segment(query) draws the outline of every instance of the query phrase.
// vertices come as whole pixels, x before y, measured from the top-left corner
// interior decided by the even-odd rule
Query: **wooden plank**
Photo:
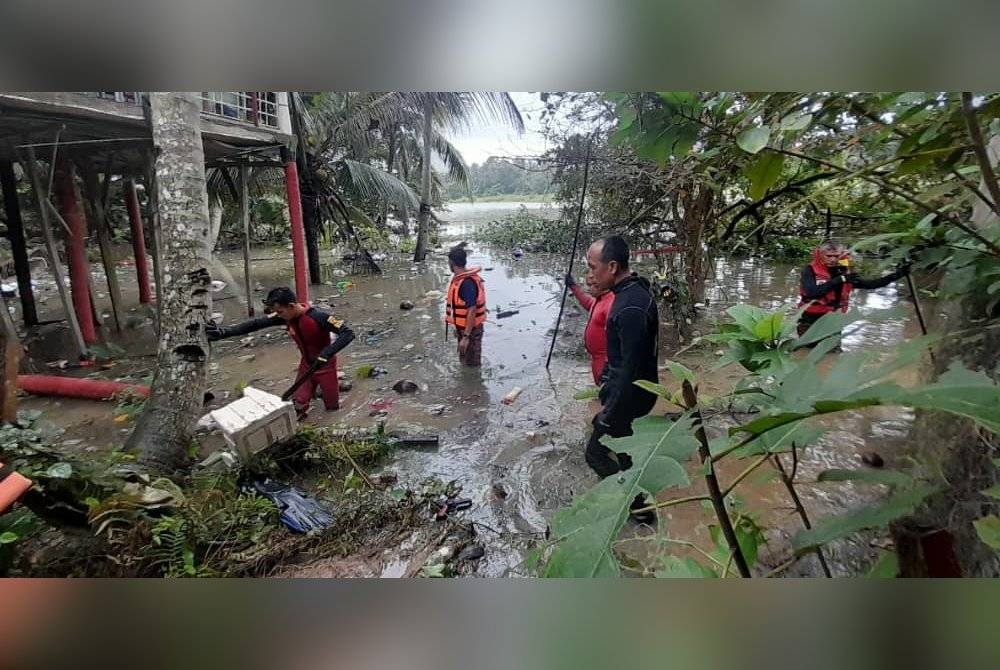
[[[54,277],[66,317],[70,324],[81,358],[87,354],[87,348],[83,338],[79,323],[66,289],[65,278],[56,248],[55,241],[49,217],[49,206],[48,193],[41,183],[37,169],[37,163],[33,147],[27,147],[27,170],[31,179],[33,190],[39,206],[40,216],[50,268]]]

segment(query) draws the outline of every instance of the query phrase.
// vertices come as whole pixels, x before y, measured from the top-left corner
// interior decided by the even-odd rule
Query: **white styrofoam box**
[[[246,387],[243,392],[245,396],[210,413],[226,440],[240,456],[244,460],[275,443],[292,435],[297,423],[295,410],[291,402],[282,401],[280,397],[251,387]]]

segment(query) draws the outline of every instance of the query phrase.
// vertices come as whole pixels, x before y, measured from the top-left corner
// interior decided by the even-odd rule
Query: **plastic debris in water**
[[[292,531],[298,533],[307,533],[311,531],[326,528],[333,524],[334,518],[328,509],[318,501],[291,486],[268,480],[261,482],[255,482],[254,487],[257,491],[272,501],[279,509],[281,522]]]
[[[516,401],[516,400],[523,391],[522,387],[514,387],[511,391],[506,394],[502,400],[503,404],[509,405]]]

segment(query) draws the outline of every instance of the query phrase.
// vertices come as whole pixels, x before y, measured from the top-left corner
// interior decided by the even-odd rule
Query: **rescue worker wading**
[[[813,262],[802,269],[800,284],[800,300],[799,307],[806,307],[798,322],[797,331],[799,336],[804,335],[811,325],[824,315],[834,311],[848,312],[849,296],[853,289],[875,289],[884,287],[904,276],[909,266],[905,264],[889,275],[873,280],[866,280],[850,270],[850,259],[846,249],[835,242],[826,242],[815,249]]]
[[[632,422],[652,411],[657,399],[656,395],[635,385],[637,379],[658,383],[658,348],[659,318],[657,305],[648,281],[629,270],[629,249],[625,239],[615,235],[600,239],[592,244],[587,252],[588,284],[595,292],[609,291],[613,296],[606,327],[607,361],[602,377],[603,384],[599,394],[602,410],[592,419],[593,430],[585,449],[585,461],[602,478],[630,468],[633,461],[628,453],[615,453],[600,441],[603,436],[622,437],[633,435]],[[638,511],[648,505],[642,493],[631,502],[632,518],[644,523],[654,523],[657,517],[652,510]]]
[[[342,321],[320,309],[298,302],[295,293],[286,287],[271,289],[264,301],[270,313],[266,316],[224,328],[216,326],[208,328],[208,339],[212,341],[246,334],[266,328],[284,325],[297,345],[301,354],[297,379],[313,369],[313,374],[296,391],[292,399],[300,420],[304,418],[318,386],[321,392],[325,408],[329,411],[339,409],[339,385],[335,355],[354,340],[354,332]]]
[[[463,248],[455,247],[449,251],[448,257],[450,268],[454,275],[449,286],[446,299],[446,324],[454,325],[458,343],[459,360],[466,366],[477,367],[481,366],[483,330],[483,325],[486,320],[486,290],[482,279],[479,274],[481,267],[466,268],[467,254]]]

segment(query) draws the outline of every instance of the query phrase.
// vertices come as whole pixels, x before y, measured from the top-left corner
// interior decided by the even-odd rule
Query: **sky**
[[[538,155],[545,151],[548,146],[540,131],[539,114],[543,108],[538,93],[511,92],[510,95],[521,112],[525,127],[525,133],[520,135],[512,128],[507,125],[497,122],[490,124],[479,124],[472,127],[466,132],[456,131],[450,134],[449,138],[462,154],[467,164],[482,163],[492,155],[509,157]]]

